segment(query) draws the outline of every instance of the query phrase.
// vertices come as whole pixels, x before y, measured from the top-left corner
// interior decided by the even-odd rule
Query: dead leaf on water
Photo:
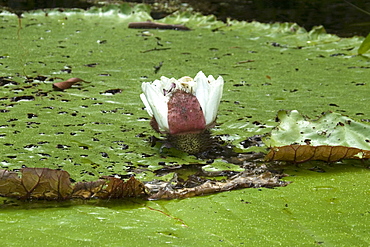
[[[90,199],[93,198],[107,199],[114,198],[120,199],[128,197],[138,197],[145,194],[144,185],[139,181],[132,177],[126,182],[117,178],[111,177],[104,177],[96,181],[90,182],[81,182],[77,183],[73,186],[70,181],[70,176],[68,172],[60,170],[45,168],[25,168],[21,170],[22,177],[19,177],[17,173],[5,170],[0,170],[0,196],[11,197],[26,200],[31,199],[64,200],[74,198]]]
[[[85,81],[79,78],[71,78],[65,81],[54,83],[53,84],[53,88],[56,90],[62,90],[70,88],[73,85],[78,82],[85,82]]]

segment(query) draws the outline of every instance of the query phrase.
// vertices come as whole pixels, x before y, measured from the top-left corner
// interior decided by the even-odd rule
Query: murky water
[[[322,25],[325,27],[328,33],[333,33],[342,36],[347,37],[355,35],[361,35],[365,36],[369,33],[370,27],[370,2],[365,0],[352,1],[338,0],[325,0],[321,1],[301,0],[280,0],[276,1],[266,0],[253,0],[249,1],[241,0],[233,0],[229,1],[219,0],[207,0],[203,1],[191,0],[187,0],[191,5],[205,14],[214,14],[219,18],[223,20],[230,18],[249,21],[255,20],[261,22],[294,22],[304,27],[309,31],[313,26]]]
[[[313,26],[322,25],[325,27],[328,33],[336,34],[342,37],[348,37],[356,35],[366,36],[369,32],[370,28],[370,2],[366,0],[347,1],[345,0],[325,0],[321,1],[299,0],[281,0],[277,1],[263,0],[231,0],[227,1],[223,0],[179,0],[175,1],[129,0],[128,2],[146,3],[151,4],[160,2],[171,7],[167,12],[165,7],[153,8],[152,14],[153,18],[161,18],[173,11],[183,3],[187,3],[196,10],[205,14],[212,14],[223,20],[230,18],[238,20],[252,21],[254,20],[265,23],[276,22],[294,22],[304,27],[308,30],[311,30]],[[45,8],[88,8],[93,6],[92,1],[81,0],[77,1],[71,0],[37,1],[33,0],[23,1],[20,0],[16,1],[7,1],[0,4],[0,6],[8,7],[12,9],[18,14],[26,10]],[[120,1],[104,1],[110,3]]]

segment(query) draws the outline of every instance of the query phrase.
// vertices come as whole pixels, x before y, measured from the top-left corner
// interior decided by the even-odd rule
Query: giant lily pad
[[[352,147],[361,149],[370,150],[370,142],[369,138],[370,126],[367,122],[356,122],[350,118],[337,113],[328,112],[323,114],[318,120],[311,120],[303,116],[297,111],[294,110],[290,112],[284,111],[279,111],[277,117],[281,123],[273,130],[268,138],[266,138],[265,143],[269,146],[281,146],[293,144],[298,144],[302,145],[309,144],[313,146],[323,145]]]
[[[370,130],[370,126],[366,123],[357,122],[347,117],[337,113],[330,112],[323,114],[319,120],[310,120],[305,118],[296,111],[292,111],[288,113],[285,111],[279,111],[277,118],[280,122],[278,125],[265,140],[266,144],[272,147],[266,158],[268,160],[281,160],[297,162],[304,162],[310,160],[321,160],[330,162],[334,162],[343,159],[370,159],[370,141],[369,136]]]
[[[361,44],[358,50],[358,54],[362,55],[363,54],[369,50],[370,48],[370,32],[365,39]]]
[[[241,143],[250,136],[269,132],[277,124],[273,119],[279,109],[296,109],[306,115],[313,116],[328,110],[343,112],[353,118],[369,119],[368,94],[368,71],[370,66],[367,54],[357,56],[357,48],[365,38],[359,37],[343,39],[325,33],[322,26],[308,32],[292,23],[265,24],[230,21],[226,24],[218,21],[214,17],[188,13],[178,13],[157,21],[172,24],[185,24],[191,31],[128,29],[128,22],[150,20],[149,9],[144,5],[130,6],[126,4],[86,10],[49,10],[26,13],[21,19],[7,12],[0,13],[2,29],[0,63],[0,147],[2,168],[16,171],[23,167],[60,168],[69,172],[75,181],[95,181],[101,176],[117,175],[123,177],[135,174],[138,179],[145,181],[162,178],[152,172],[168,166],[187,165],[212,165],[212,162],[170,150],[166,153],[159,153],[159,146],[151,147],[147,139],[156,133],[149,127],[149,119],[139,99],[141,81],[154,81],[162,75],[176,78],[186,75],[193,76],[200,70],[215,76],[222,75],[226,82],[217,125],[212,133],[236,146],[239,152],[247,152],[251,149]],[[275,189],[248,189],[183,200],[146,202],[138,201],[116,202],[112,201],[58,204],[43,202],[35,204],[4,200],[1,211],[2,243],[8,245],[41,245],[118,245],[134,242],[138,245],[237,245],[241,244],[258,245],[286,244],[299,245],[368,245],[370,241],[368,234],[369,172],[361,163],[345,162],[334,167],[324,166],[325,173],[306,170],[307,166],[288,168],[285,172],[295,176],[285,179],[295,182],[286,187]],[[63,91],[54,91],[51,84],[78,77],[89,83],[78,83]],[[226,163],[220,159],[215,159],[215,166]],[[231,169],[241,169],[231,164]]]

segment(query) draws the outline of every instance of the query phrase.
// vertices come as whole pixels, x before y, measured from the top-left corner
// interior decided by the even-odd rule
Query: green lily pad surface
[[[370,150],[370,138],[369,140],[370,126],[368,123],[356,122],[351,119],[350,118],[337,113],[326,113],[316,120],[310,120],[300,115],[298,111],[293,111],[289,112],[283,111],[279,111],[277,117],[281,122],[271,133],[269,137],[264,140],[265,144],[269,146],[281,146],[294,144],[305,145],[310,141],[310,145],[315,146],[323,145],[352,147],[366,150]]]
[[[358,50],[358,54],[362,55],[363,54],[369,50],[370,48],[370,32],[365,39],[361,44]]]
[[[0,64],[0,163],[3,169],[17,170],[23,167],[43,167],[67,170],[75,181],[92,181],[102,176],[111,175],[128,176],[134,173],[142,182],[161,178],[152,172],[170,165],[204,164],[209,171],[227,169],[240,171],[240,166],[226,163],[220,159],[210,162],[172,150],[159,151],[161,145],[150,146],[149,137],[156,134],[149,125],[149,118],[139,97],[142,82],[155,80],[162,76],[179,78],[186,75],[194,77],[201,69],[206,75],[221,76],[225,79],[224,92],[219,111],[218,124],[212,131],[241,152],[252,151],[242,143],[250,136],[268,133],[276,126],[275,117],[279,109],[293,109],[313,117],[329,110],[343,114],[360,121],[370,119],[370,110],[368,106],[370,58],[365,54],[357,57],[357,50],[364,38],[360,37],[342,39],[325,33],[324,27],[317,27],[308,32],[294,23],[265,24],[230,21],[226,23],[216,21],[214,17],[190,13],[175,13],[158,22],[187,25],[192,31],[140,29],[128,29],[128,22],[151,20],[149,7],[142,5],[129,6],[125,4],[82,10],[47,10],[24,13],[22,18],[5,11],[1,12]],[[284,179],[294,183],[277,189],[247,189],[182,200],[164,201],[75,201],[63,203],[10,201],[3,198],[0,211],[1,243],[8,246],[41,246],[123,246],[127,245],[216,246],[233,246],[237,245],[260,246],[282,245],[289,246],[368,246],[370,242],[369,231],[370,199],[368,163],[346,162],[330,165],[311,162],[299,167],[287,165],[284,172],[292,176]],[[85,80],[64,91],[54,91],[52,84],[74,77]],[[258,147],[258,151],[265,151],[265,147]]]

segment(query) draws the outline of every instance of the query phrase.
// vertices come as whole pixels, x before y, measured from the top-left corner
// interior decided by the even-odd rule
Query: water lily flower
[[[208,129],[214,126],[220,101],[222,94],[224,82],[221,76],[216,79],[211,75],[207,76],[201,71],[193,78],[186,76],[179,79],[163,77],[153,82],[143,82],[142,87],[143,92],[140,96],[148,113],[152,118],[151,125],[153,129],[160,133],[169,135],[169,139],[175,142],[175,147],[179,148],[178,138],[183,139],[194,144],[184,144],[186,145],[200,144],[195,139],[201,139],[202,133],[206,133]]]

